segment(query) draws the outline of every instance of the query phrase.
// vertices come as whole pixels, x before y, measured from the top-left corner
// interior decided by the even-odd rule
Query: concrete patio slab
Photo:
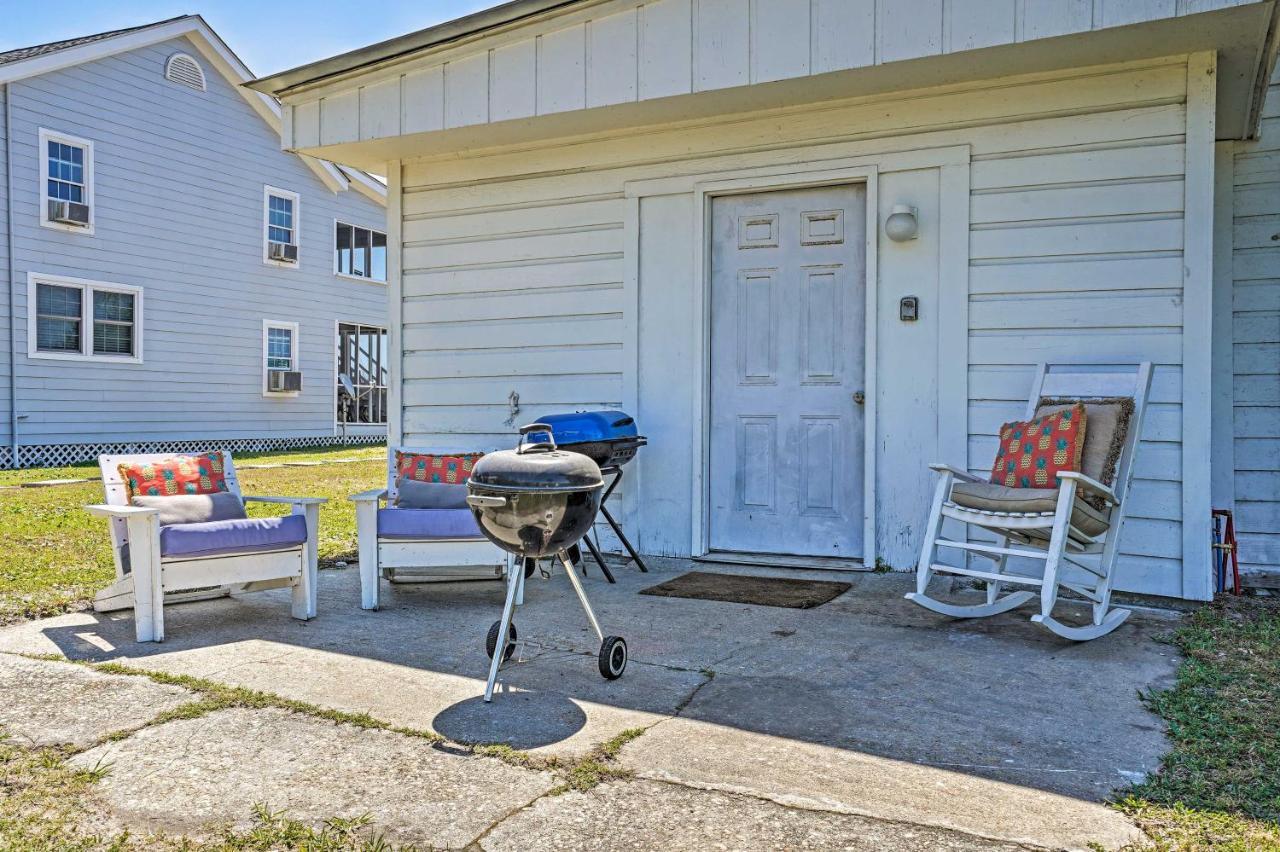
[[[1138,692],[1170,684],[1177,660],[1167,646],[1151,640],[1177,623],[1174,614],[1141,610],[1114,634],[1081,646],[1060,639],[1028,621],[1032,608],[980,621],[951,621],[902,600],[908,576],[698,565],[702,570],[844,579],[854,588],[828,605],[806,611],[638,595],[639,590],[694,567],[686,561],[651,558],[651,574],[616,565],[617,586],[604,583],[594,570],[586,584],[605,631],[627,637],[633,658],[622,680],[606,682],[596,673],[596,643],[564,578],[531,582],[517,619],[522,639],[518,660],[505,666],[493,705],[480,702],[487,665],[482,638],[502,605],[498,583],[385,586],[382,611],[362,612],[355,569],[321,572],[319,617],[305,624],[288,618],[288,593],[276,592],[171,607],[164,644],[136,644],[130,614],[77,613],[0,630],[0,651],[59,652],[76,659],[119,660],[146,669],[206,677],[439,733],[457,742],[499,742],[560,757],[573,757],[631,727],[648,731],[623,751],[623,762],[642,776],[838,813],[893,820],[1013,842],[1059,847],[1118,846],[1134,835],[1131,824],[1101,803],[1111,791],[1153,770],[1166,747],[1160,723],[1139,702]]]
[[[19,743],[32,746],[69,745],[76,748],[86,748],[109,734],[141,727],[161,713],[193,700],[196,696],[187,690],[134,677],[104,674],[85,667],[0,654],[0,725]]]
[[[1022,848],[953,832],[818,811],[787,808],[757,799],[721,793],[705,793],[667,784],[640,782],[606,784],[586,793],[573,792],[541,799],[501,823],[480,841],[481,848],[495,852],[526,850],[533,852],[594,852],[598,850],[696,850],[719,849],[752,850],[873,850],[891,852],[898,850],[1011,850]]]
[[[212,713],[202,718],[165,723],[141,731],[127,739],[97,747],[74,757],[73,763],[85,767],[110,763],[111,771],[94,787],[98,797],[121,823],[138,834],[159,831],[198,837],[217,825],[247,826],[255,803],[288,810],[290,817],[313,825],[333,816],[356,817],[368,812],[388,842],[429,847],[462,848],[511,811],[525,805],[550,790],[555,780],[548,774],[512,767],[493,759],[448,752],[422,739],[326,721],[285,711],[232,709]]]

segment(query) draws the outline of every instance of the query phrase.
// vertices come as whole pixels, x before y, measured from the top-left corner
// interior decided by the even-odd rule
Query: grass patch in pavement
[[[29,489],[0,490],[0,551],[7,556],[0,564],[0,624],[51,615],[84,606],[94,593],[115,579],[107,520],[89,515],[82,506],[104,500],[100,481]],[[320,509],[319,554],[322,564],[355,559],[356,543],[355,506],[347,499],[351,494],[385,485],[385,447],[344,447],[325,451],[286,452],[237,455],[235,459],[263,463],[370,456],[365,461],[312,467],[285,467],[242,471],[240,477],[243,492],[250,495],[315,496],[330,498]],[[249,504],[248,513],[255,517],[288,513],[288,506]],[[25,470],[1,472],[31,476],[37,472]]]
[[[227,827],[214,830],[208,838],[199,840],[158,834],[135,836],[114,826],[92,798],[92,785],[111,771],[108,767],[81,770],[68,765],[69,752],[55,748],[25,748],[12,743],[0,730],[0,849],[27,852],[64,852],[168,850],[175,852],[232,852],[240,850],[294,850],[316,852],[394,852],[395,848],[374,829],[369,814],[352,818],[332,817],[313,827],[260,803],[254,807],[249,827],[242,829]]]
[[[1185,656],[1172,689],[1143,696],[1151,709],[1165,720],[1173,746],[1158,772],[1126,792],[1116,805],[1136,820],[1152,838],[1158,850],[1280,850],[1280,599],[1223,599],[1193,613],[1171,639]]]

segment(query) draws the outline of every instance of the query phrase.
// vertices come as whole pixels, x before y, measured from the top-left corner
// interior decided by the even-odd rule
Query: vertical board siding
[[[386,78],[405,92],[400,100],[373,98],[358,103],[351,93],[340,92],[320,97],[321,110],[310,109],[295,129],[295,147],[314,145],[322,126],[325,142],[394,137],[392,116],[401,104],[413,104],[417,122],[405,122],[406,132],[455,127],[708,91],[1008,45],[1244,5],[1254,0],[872,0],[614,0],[584,10],[575,8],[459,48],[443,50],[430,68],[402,75],[391,71]],[[537,105],[529,104],[529,87],[538,89]],[[323,125],[314,121],[323,111]]]
[[[1038,360],[1154,361],[1152,401],[1137,459],[1132,518],[1123,537],[1122,587],[1177,596],[1181,591],[1182,235],[1186,73],[1183,65],[1157,64],[1070,79],[1004,85],[996,96],[979,91],[902,101],[890,124],[878,124],[879,105],[856,105],[734,124],[731,138],[722,127],[652,131],[631,139],[405,164],[405,441],[461,447],[509,446],[512,427],[550,409],[620,404],[629,382],[638,385],[638,417],[651,442],[628,481],[641,491],[636,518],[639,539],[649,552],[686,556],[690,551],[692,500],[689,477],[693,393],[692,308],[698,290],[689,279],[693,206],[689,192],[641,198],[635,244],[626,242],[624,191],[630,181],[839,157],[869,142],[840,141],[849,128],[886,133],[910,125],[922,135],[896,138],[890,151],[966,143],[971,149],[968,423],[946,424],[967,432],[968,464],[975,472],[989,471],[1000,423],[1021,416]],[[904,501],[881,519],[881,547],[908,554],[919,522]],[[919,193],[921,210],[930,209],[937,177],[881,179],[896,195]],[[639,269],[638,305],[624,300],[628,263]],[[894,276],[891,251],[882,247],[882,280]],[[629,333],[640,341],[633,362],[624,358]],[[519,393],[521,412],[513,418],[507,403],[511,391]],[[744,153],[762,140],[770,143],[767,151]],[[926,297],[925,317],[937,303]]]
[[[1276,71],[1264,106],[1263,131],[1258,142],[1239,146],[1235,157],[1233,234],[1233,319],[1235,514],[1243,570],[1280,570],[1280,71]]]
[[[16,345],[21,444],[40,444],[334,435],[336,321],[386,325],[386,287],[338,278],[333,274],[333,219],[385,230],[386,209],[356,192],[332,193],[298,157],[280,150],[278,136],[219,73],[206,66],[207,92],[196,92],[163,80],[164,61],[175,51],[194,51],[186,40],[176,40],[13,83],[17,302],[20,316]],[[143,364],[27,358],[27,272],[138,286],[143,289]],[[94,141],[94,235],[75,234],[39,227],[39,127]],[[301,194],[301,261],[298,269],[271,268],[262,262],[263,187],[265,183]],[[294,399],[262,396],[262,320],[298,322],[304,391]],[[320,116],[299,108],[294,117],[313,124],[318,136]],[[398,87],[365,92],[377,100]]]

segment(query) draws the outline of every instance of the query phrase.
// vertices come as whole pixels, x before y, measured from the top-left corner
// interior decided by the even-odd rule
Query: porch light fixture
[[[885,221],[885,233],[893,242],[903,242],[918,239],[918,229],[917,208],[909,205],[898,204],[893,206],[891,214]]]

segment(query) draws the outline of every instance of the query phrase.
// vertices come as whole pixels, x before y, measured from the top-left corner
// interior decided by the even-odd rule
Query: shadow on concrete
[[[515,690],[495,690],[492,705],[486,705],[482,696],[469,698],[447,707],[433,718],[431,726],[436,732],[455,742],[471,744],[504,744],[519,750],[530,750],[564,741],[586,727],[586,712],[563,694]]]
[[[525,606],[517,612],[523,656],[502,669],[500,699],[487,706],[480,699],[487,670],[484,636],[502,604],[502,587],[496,583],[383,586],[385,606],[378,612],[360,611],[356,570],[321,571],[319,617],[307,623],[289,619],[287,591],[169,607],[164,644],[135,644],[131,613],[80,613],[0,631],[0,650],[59,652],[74,660],[124,660],[140,667],[205,676],[349,711],[365,711],[395,724],[433,729],[450,739],[581,753],[623,729],[672,719],[820,746],[835,760],[840,752],[870,755],[1093,801],[1157,768],[1165,743],[1161,724],[1143,708],[1138,693],[1170,683],[1176,662],[1170,649],[1151,640],[1172,627],[1169,617],[1140,613],[1111,635],[1087,644],[1071,644],[1028,622],[1032,607],[979,621],[953,621],[901,600],[911,577],[843,572],[784,572],[744,567],[718,570],[847,580],[852,590],[821,608],[800,610],[637,595],[637,591],[692,567],[688,561],[652,558],[648,576],[618,564],[618,585],[605,585],[594,572],[588,587],[605,632],[627,637],[632,660],[622,680],[605,682],[595,670],[596,642],[564,577],[529,582]]]

